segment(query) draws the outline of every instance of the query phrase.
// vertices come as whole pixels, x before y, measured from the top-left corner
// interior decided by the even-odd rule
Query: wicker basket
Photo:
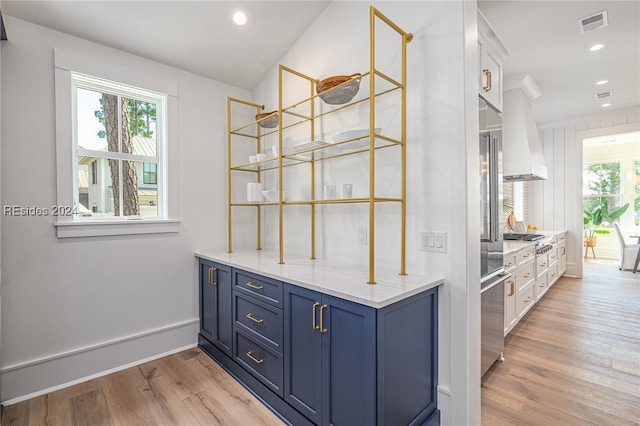
[[[278,126],[278,115],[276,110],[271,112],[261,113],[255,116],[256,121],[258,121],[260,126],[264,128],[273,128]]]
[[[320,81],[316,84],[316,92],[323,101],[328,104],[337,105],[346,103],[352,100],[354,96],[358,93],[361,74],[357,73],[349,76],[344,76],[344,75],[328,77]]]

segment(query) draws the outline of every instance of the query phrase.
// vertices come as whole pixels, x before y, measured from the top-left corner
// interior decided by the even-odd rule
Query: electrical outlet
[[[446,236],[446,232],[419,232],[419,251],[423,251],[438,252],[446,253],[447,240]]]
[[[367,245],[367,227],[361,226],[358,229],[358,244],[361,245]]]

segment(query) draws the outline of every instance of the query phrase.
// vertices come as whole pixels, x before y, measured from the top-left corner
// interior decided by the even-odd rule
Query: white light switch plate
[[[447,249],[447,232],[419,232],[419,251],[425,251],[446,253]]]

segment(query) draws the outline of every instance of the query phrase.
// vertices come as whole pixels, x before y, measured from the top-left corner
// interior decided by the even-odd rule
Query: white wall
[[[247,97],[248,92],[6,16],[5,22],[11,38],[2,48],[2,205],[50,207],[56,203],[56,158],[53,48],[60,48],[178,82],[178,136],[179,172],[169,179],[178,179],[181,224],[179,233],[138,236],[57,239],[52,217],[2,217],[2,373],[3,379],[2,400],[15,400],[26,395],[197,343],[198,319],[197,269],[193,252],[199,247],[225,248],[224,232],[226,223],[224,189],[225,182],[226,96]]]
[[[469,133],[464,128],[478,128],[477,94],[476,7],[474,2],[381,2],[372,4],[415,38],[407,46],[408,89],[407,150],[408,165],[407,270],[411,273],[436,272],[447,278],[440,296],[439,402],[444,424],[480,424],[479,335],[480,303],[479,286],[478,155],[477,130]],[[369,20],[369,2],[333,2],[279,62],[313,77],[319,78],[368,71]],[[366,271],[368,248],[357,244],[357,227],[368,225],[365,209],[358,206],[327,206],[318,211],[319,256],[338,262],[356,260]],[[376,266],[399,270],[399,210],[392,207],[376,209]],[[367,195],[368,160],[366,156],[351,157],[322,164],[316,190],[319,195],[322,183],[353,182],[355,196]],[[290,215],[285,224],[285,264],[288,254],[308,253],[307,223]],[[399,158],[389,150],[378,163],[376,174],[377,187],[381,193],[398,187]],[[277,68],[273,68],[253,92],[253,101],[265,105],[267,111],[277,108]],[[441,254],[418,252],[418,235],[419,231],[447,231],[448,253]],[[367,127],[368,109],[362,108],[334,128],[324,120],[322,139],[330,141],[335,131]],[[275,211],[267,214],[267,247],[277,249],[277,229]],[[381,63],[391,66],[400,60],[399,52],[386,46],[377,54]],[[391,108],[378,116],[384,131],[395,132]],[[308,170],[296,174],[290,171],[288,183],[308,182]]]
[[[609,111],[598,115],[578,117],[552,122],[542,123],[538,126],[545,159],[549,172],[548,180],[529,183],[529,214],[530,222],[545,230],[568,230],[567,244],[568,250],[567,270],[566,275],[582,277],[584,251],[582,245],[582,161],[583,155],[582,142],[584,138],[635,131],[640,129],[640,108],[636,107]]]

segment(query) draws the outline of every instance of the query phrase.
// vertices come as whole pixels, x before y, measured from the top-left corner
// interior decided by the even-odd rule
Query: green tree
[[[585,165],[583,172],[584,189],[583,190],[583,204],[584,210],[591,211],[600,206],[603,211],[607,212],[618,207],[620,203],[620,162],[612,162],[610,163],[600,163]]]

